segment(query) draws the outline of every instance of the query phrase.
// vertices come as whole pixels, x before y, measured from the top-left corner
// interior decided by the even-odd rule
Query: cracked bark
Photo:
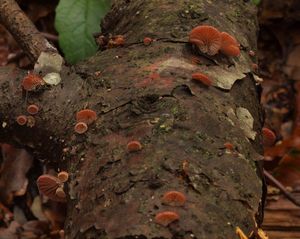
[[[245,48],[256,49],[256,30],[255,13],[251,4],[244,1],[149,1],[138,0],[125,2],[115,0],[112,9],[103,22],[103,33],[124,34],[128,43],[125,47],[106,50],[71,69],[65,68],[62,73],[63,82],[60,86],[45,88],[29,94],[27,103],[20,87],[20,82],[25,73],[13,68],[4,68],[0,76],[1,97],[0,110],[1,129],[0,136],[2,140],[12,139],[30,149],[36,157],[48,159],[48,163],[56,164],[70,173],[70,180],[66,189],[68,193],[68,212],[65,227],[67,238],[235,238],[235,227],[239,225],[248,235],[255,227],[254,217],[259,214],[262,195],[262,185],[256,159],[261,152],[260,135],[252,142],[246,138],[237,121],[229,120],[228,110],[243,107],[248,109],[254,119],[254,130],[259,132],[262,124],[259,96],[251,73],[247,71],[243,79],[236,81],[229,91],[214,87],[206,88],[190,80],[191,74],[196,71],[211,71],[213,66],[226,68],[233,62],[224,56],[216,56],[217,65],[199,55],[200,64],[196,65],[191,62],[192,48],[186,42],[189,31],[200,23],[213,25],[224,31],[233,32]],[[85,107],[95,110],[100,116],[84,135],[76,135],[73,130],[76,112]],[[25,112],[26,104],[38,103],[43,110],[36,116],[36,126],[32,128],[17,126],[14,117]],[[184,207],[170,207],[161,203],[162,194],[171,190],[183,192],[188,199]],[[154,220],[156,213],[167,210],[176,211],[181,218],[167,227],[156,224]],[[139,140],[144,147],[140,152],[128,153],[125,145],[131,140]],[[243,51],[241,57],[235,61],[234,69],[248,61],[247,52]],[[156,41],[147,47],[140,43],[145,36],[157,39],[171,39]],[[223,146],[226,141],[235,145],[234,153],[228,153]]]

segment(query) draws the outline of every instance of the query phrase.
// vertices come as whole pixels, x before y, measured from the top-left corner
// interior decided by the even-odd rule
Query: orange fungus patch
[[[25,125],[27,122],[27,116],[23,115],[21,115],[16,118],[16,122],[20,125]]]
[[[87,125],[92,123],[97,119],[97,115],[95,111],[89,109],[85,109],[83,110],[82,110],[76,113],[76,121],[79,122],[83,122],[87,124]]]
[[[168,191],[163,195],[162,202],[165,204],[172,206],[183,206],[186,201],[186,198],[184,194],[180,192],[176,191]]]
[[[44,80],[38,75],[37,75],[30,73],[28,75],[23,78],[22,83],[22,88],[23,86],[24,90],[29,91],[35,90],[37,87],[45,84]]]
[[[134,152],[138,151],[142,149],[142,146],[140,142],[138,141],[130,141],[127,145],[127,150],[130,152]]]
[[[235,38],[229,34],[225,32],[222,32],[221,35],[222,42],[220,50],[222,53],[228,56],[238,56],[240,55],[240,51],[239,44]]]
[[[39,107],[37,105],[33,104],[29,105],[27,108],[27,112],[32,115],[34,115],[38,113],[39,109]]]
[[[78,122],[75,126],[74,129],[76,133],[81,134],[85,133],[88,129],[88,127],[86,123],[82,122]]]
[[[211,86],[212,85],[212,81],[211,80],[207,75],[200,73],[195,73],[193,74],[192,75],[192,79],[198,81],[207,86]]]
[[[158,213],[157,213],[155,217],[155,221],[156,223],[161,225],[163,226],[167,226],[171,223],[175,221],[179,220],[179,216],[176,212],[170,211],[166,211]]]
[[[221,35],[219,31],[215,28],[211,26],[208,26],[204,25],[202,26],[198,26],[193,29],[190,33],[189,38],[189,42],[190,42],[198,47],[200,51],[209,55],[213,55],[217,54],[221,46]]]

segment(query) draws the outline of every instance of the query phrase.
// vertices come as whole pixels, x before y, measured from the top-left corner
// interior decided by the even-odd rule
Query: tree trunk
[[[115,0],[112,9],[103,22],[103,33],[122,34],[127,38],[125,47],[108,49],[70,69],[65,68],[62,73],[62,85],[44,88],[34,92],[29,92],[27,102],[20,86],[24,71],[4,67],[0,76],[0,119],[2,123],[0,138],[6,140],[11,139],[31,149],[36,157],[44,158],[70,173],[70,179],[67,185],[68,199],[68,210],[65,230],[68,238],[234,238],[237,225],[247,234],[255,229],[255,219],[260,224],[263,187],[257,160],[262,152],[260,132],[262,124],[261,110],[255,82],[251,72],[251,60],[246,50],[256,50],[256,11],[250,1],[197,1],[143,0],[127,1]],[[238,58],[229,58],[220,54],[214,57],[198,56],[199,64],[195,64],[192,56],[198,55],[187,41],[190,30],[198,25],[212,25],[235,36],[244,49]],[[75,113],[84,108],[89,108],[97,111],[98,119],[83,136],[74,133]],[[26,112],[26,106],[32,103],[40,104],[42,111],[35,117],[36,123],[34,127],[19,126],[14,122],[17,116]],[[161,200],[164,193],[173,190],[184,193],[187,200],[183,207],[166,206]],[[180,218],[167,226],[156,224],[155,217],[161,211],[176,211]],[[204,72],[213,78],[213,86],[205,87],[191,80],[191,73]],[[128,152],[126,146],[130,140],[138,140],[142,145],[142,151]],[[157,39],[149,46],[145,46],[142,42],[145,36]],[[253,129],[244,122],[254,117]],[[224,149],[226,141],[234,146],[233,150]]]

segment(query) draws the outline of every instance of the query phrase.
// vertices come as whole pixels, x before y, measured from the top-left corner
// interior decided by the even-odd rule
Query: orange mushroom
[[[55,192],[55,194],[58,198],[65,199],[66,197],[66,195],[62,187],[58,187]]]
[[[138,141],[137,141],[133,140],[135,141],[130,141],[127,145],[127,150],[130,152],[134,152],[138,151],[142,149],[142,146],[140,142]]]
[[[228,150],[232,151],[234,148],[233,144],[229,142],[225,142],[227,143],[224,143],[224,147]]]
[[[38,75],[31,73],[28,74],[28,75],[23,78],[22,83],[22,87],[27,91],[32,91],[36,89],[37,87],[45,84],[44,80]]]
[[[88,125],[92,123],[97,119],[97,115],[95,111],[89,109],[85,109],[83,110],[82,110],[76,113],[76,121],[79,122],[83,122],[87,124]]]
[[[147,37],[145,37],[143,41],[144,45],[147,46],[151,44],[153,40],[151,38]]]
[[[37,185],[40,192],[42,194],[46,196],[50,199],[54,201],[65,201],[65,198],[59,197],[61,196],[56,195],[56,192],[58,188],[62,187],[62,182],[57,178],[51,175],[45,174],[46,175],[41,175],[37,180]]]
[[[34,115],[38,113],[39,109],[39,107],[37,105],[33,104],[29,105],[27,108],[27,112],[32,115]]]
[[[238,56],[240,55],[240,51],[239,44],[235,38],[229,34],[225,32],[222,32],[221,35],[221,46],[220,51],[224,54],[228,56]]]
[[[60,181],[64,183],[64,182],[68,181],[69,175],[66,171],[62,171],[58,173],[58,178]]]
[[[88,129],[88,127],[86,123],[82,122],[78,122],[75,126],[74,129],[76,133],[81,134],[85,133]]]
[[[176,191],[169,191],[165,193],[162,199],[162,202],[165,204],[172,206],[183,206],[185,204],[186,200],[186,198],[184,194],[180,192]]]
[[[162,225],[163,226],[167,226],[171,223],[175,221],[179,220],[179,216],[176,212],[170,211],[163,211],[165,212],[161,212],[157,214],[156,214],[155,218],[155,222],[158,224]]]
[[[192,75],[192,79],[202,83],[203,84],[207,86],[211,86],[212,85],[212,81],[207,75],[200,73],[193,73]]]
[[[16,122],[20,125],[25,125],[27,122],[27,116],[23,115],[21,115],[16,118]]]
[[[199,49],[200,51],[209,55],[213,55],[217,54],[221,46],[221,35],[219,31],[215,28],[211,26],[204,25],[202,26],[198,26],[193,29],[190,33],[189,38],[189,42],[196,45]]]

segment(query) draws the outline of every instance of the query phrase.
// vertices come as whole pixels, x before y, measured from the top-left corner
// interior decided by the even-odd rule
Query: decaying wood
[[[246,50],[256,48],[256,27],[254,6],[248,1],[193,1],[143,0],[127,1],[115,0],[109,13],[103,23],[103,34],[124,34],[126,41],[125,47],[108,49],[71,69],[64,69],[62,73],[62,85],[42,88],[34,92],[29,92],[27,102],[20,86],[21,80],[25,73],[13,68],[4,68],[0,76],[0,119],[3,125],[0,135],[1,140],[12,139],[30,149],[38,158],[47,158],[49,163],[55,163],[71,174],[66,190],[68,194],[68,211],[65,229],[68,238],[234,238],[237,225],[248,235],[255,227],[255,219],[260,222],[262,198],[262,182],[256,160],[262,152],[260,132],[262,124],[259,97],[250,69],[251,61],[245,49],[238,58],[232,59],[219,54],[211,61],[199,55],[199,64],[195,64],[192,57],[196,54],[188,42],[188,34],[192,28],[200,24],[208,24],[234,35]],[[75,113],[84,108],[94,109],[98,115],[97,122],[91,125],[85,135],[74,134]],[[25,112],[26,104],[37,103],[43,109],[36,117],[36,124],[33,128],[15,125],[15,117]],[[215,82],[222,82],[225,78],[236,82],[223,88],[218,86],[205,87],[191,80],[191,73],[204,72],[212,76]],[[236,113],[240,108],[247,109],[254,120],[253,130],[257,133],[254,140],[248,139]],[[163,204],[161,200],[164,193],[171,190],[176,190],[185,194],[187,200],[183,207],[174,207]],[[154,222],[156,214],[163,211],[174,211],[180,216],[179,220],[165,227]],[[142,145],[142,151],[131,153],[125,147],[130,140],[139,140]],[[147,47],[142,42],[144,37],[159,38]],[[226,150],[223,145],[227,142],[233,143],[234,151]]]

